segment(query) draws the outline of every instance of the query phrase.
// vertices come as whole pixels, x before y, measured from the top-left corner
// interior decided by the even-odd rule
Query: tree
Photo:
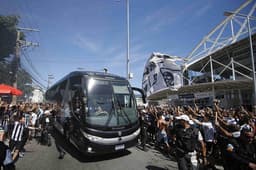
[[[0,61],[1,67],[0,82],[4,83],[9,84],[11,85],[14,80],[14,75],[16,74],[18,63],[17,59],[12,55],[15,54],[16,41],[17,37],[17,26],[19,21],[19,17],[17,16],[2,16],[0,15]],[[24,34],[22,36],[24,39]]]
[[[3,61],[4,59],[9,57],[10,55],[15,53],[15,49],[17,36],[17,28],[19,21],[20,16],[6,16],[0,15],[0,54],[0,61]],[[25,35],[21,31],[20,40],[25,40]]]
[[[31,84],[32,80],[30,75],[24,70],[20,68],[19,63],[18,57],[14,57],[17,38],[17,28],[19,21],[19,16],[4,16],[0,15],[0,83],[4,83],[10,85],[12,85],[14,81],[15,77],[14,77],[17,72],[18,76],[18,80],[20,83],[18,84],[18,88],[26,92],[30,92],[31,91],[31,87],[29,88],[23,85],[27,83]],[[20,36],[20,40],[25,40],[25,34],[21,32]]]
[[[6,58],[10,56],[10,54],[14,54],[16,42],[17,32],[17,27],[16,29],[18,22],[18,16],[0,16],[0,54],[0,61],[2,61]]]
[[[11,70],[10,64],[6,63],[1,63],[0,61],[0,84],[2,83],[10,85],[12,85],[12,80],[13,74]]]

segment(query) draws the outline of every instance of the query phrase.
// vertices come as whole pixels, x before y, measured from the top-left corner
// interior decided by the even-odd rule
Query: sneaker
[[[19,156],[20,158],[24,157],[24,152],[19,152]]]

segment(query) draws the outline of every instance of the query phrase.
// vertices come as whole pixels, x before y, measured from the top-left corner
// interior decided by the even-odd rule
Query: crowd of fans
[[[214,100],[213,106],[212,108],[206,107],[199,108],[195,103],[194,106],[183,106],[179,107],[173,106],[165,106],[161,107],[157,106],[150,106],[140,110],[140,117],[142,129],[141,138],[141,145],[143,149],[146,149],[147,144],[155,144],[156,147],[162,149],[167,154],[176,159],[180,170],[191,169],[217,169],[217,164],[224,167],[225,170],[243,170],[256,169],[256,140],[255,136],[256,130],[256,115],[252,112],[247,111],[243,107],[226,109],[219,108],[219,100]]]
[[[234,109],[223,109],[219,107],[219,102],[215,100],[212,108],[206,107],[199,108],[195,103],[194,106],[150,106],[139,110],[141,123],[141,147],[146,150],[148,144],[153,143],[156,148],[160,149],[169,156],[174,157],[178,164],[179,170],[188,169],[197,169],[202,166],[205,169],[216,169],[217,164],[223,166],[225,170],[247,170],[251,169],[256,170],[256,141],[255,137],[256,129],[256,115],[252,112],[250,112],[241,107]],[[20,157],[24,156],[24,147],[27,141],[40,136],[42,142],[42,132],[46,125],[48,116],[58,109],[57,106],[49,104],[38,104],[22,103],[15,105],[11,105],[1,101],[0,106],[0,156],[1,166],[5,169],[15,169],[14,163]]]
[[[0,155],[0,167],[2,166],[4,170],[11,169],[15,169],[14,163],[20,158],[24,156],[25,152],[24,146],[26,145],[27,141],[31,140],[35,138],[43,144],[45,136],[43,134],[47,127],[47,122],[49,122],[50,116],[49,116],[54,109],[54,106],[49,104],[25,103],[20,103],[16,105],[9,104],[3,101],[0,104],[0,150],[1,148]],[[39,140],[37,137],[40,137]]]

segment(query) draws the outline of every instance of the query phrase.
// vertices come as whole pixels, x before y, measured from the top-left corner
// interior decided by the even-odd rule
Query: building
[[[43,92],[39,89],[34,89],[32,92],[31,102],[34,103],[40,103],[44,101],[44,97]]]

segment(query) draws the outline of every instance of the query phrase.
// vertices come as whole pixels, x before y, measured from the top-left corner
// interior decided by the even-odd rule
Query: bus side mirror
[[[146,96],[144,90],[141,89],[136,87],[132,87],[132,90],[140,93],[141,95],[142,100],[145,105],[146,102]]]

